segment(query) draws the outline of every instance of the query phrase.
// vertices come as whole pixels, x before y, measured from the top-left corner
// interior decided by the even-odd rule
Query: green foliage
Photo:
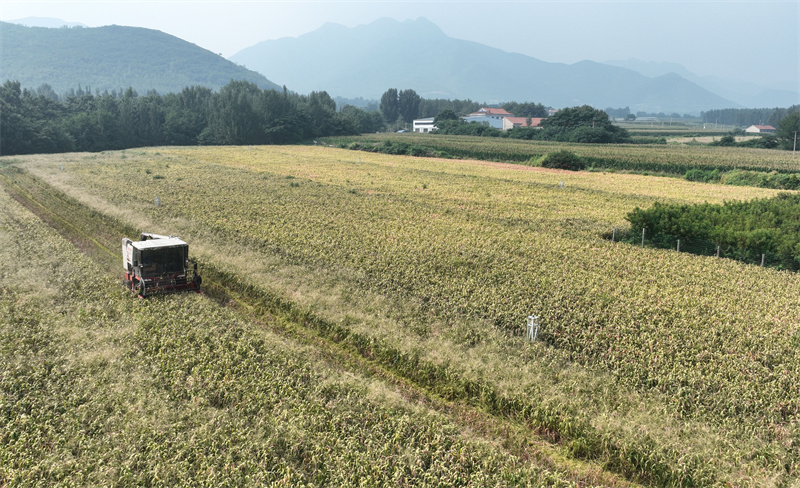
[[[767,134],[760,137],[744,140],[736,143],[736,147],[746,147],[768,149],[775,149],[779,147],[779,143],[777,137],[772,134]]]
[[[415,91],[411,89],[401,90],[398,95],[398,112],[399,116],[406,124],[410,124],[417,118],[419,113],[420,97]]]
[[[434,118],[434,125],[442,124],[447,121],[448,122],[458,121],[459,119],[458,115],[450,108],[445,108],[440,111]]]
[[[561,150],[561,151],[549,153],[536,161],[537,165],[545,168],[562,169],[574,171],[584,170],[586,166],[584,159],[571,152],[566,150]]]
[[[702,121],[707,124],[733,125],[739,127],[747,127],[754,125],[768,124],[776,127],[780,120],[793,110],[796,110],[798,106],[794,106],[787,109],[783,108],[723,109],[716,109],[705,112],[701,112]]]
[[[540,103],[527,102],[523,103],[513,102],[502,104],[502,108],[518,117],[537,118],[544,118],[548,116],[548,109]]]
[[[377,144],[364,145],[357,143],[352,143],[340,146],[341,147],[353,150],[358,150],[395,155],[406,155],[420,157],[426,156],[443,157],[450,157],[445,153],[440,153],[432,152],[430,149],[423,146],[413,145],[404,141],[395,141],[387,140]]]
[[[720,140],[709,143],[709,145],[713,146],[717,146],[730,147],[736,145],[736,141],[734,135],[724,135]]]
[[[353,134],[380,127],[374,116],[353,107],[344,113],[338,113],[334,102],[326,92],[313,92],[307,96],[260,88],[252,82],[232,81],[216,93],[205,87],[186,87],[180,93],[161,96],[153,92],[141,97],[134,89],[128,88],[119,96],[106,95],[96,96],[82,92],[59,102],[46,95],[21,89],[18,82],[7,81],[0,89],[0,129],[3,135],[1,155],[79,151],[97,151],[147,146],[211,144],[288,144],[322,136]]]
[[[797,173],[788,174],[773,172],[762,172],[742,170],[734,170],[725,172],[721,172],[717,169],[712,170],[692,169],[686,172],[684,176],[685,180],[709,183],[719,183],[738,186],[749,186],[787,190],[795,190],[800,189],[800,178]]]
[[[720,175],[720,181],[724,184],[740,186],[751,186],[787,190],[796,190],[800,189],[800,174],[796,173],[761,172],[742,170],[734,170]]]
[[[479,109],[482,105],[469,99],[465,100],[433,99],[420,98],[419,115],[421,118],[434,117],[444,110],[449,110],[458,115],[465,115],[473,112]]]
[[[759,199],[748,202],[727,202],[722,205],[707,204],[693,205],[681,205],[656,203],[647,210],[637,208],[625,216],[633,229],[645,229],[648,235],[668,235],[680,238],[698,239],[711,241],[721,246],[726,254],[734,254],[747,261],[757,261],[763,253],[769,252],[778,255],[782,267],[794,270],[800,269],[800,195],[784,193],[773,198]]]
[[[380,105],[380,111],[384,118],[387,124],[394,124],[397,120],[400,114],[399,99],[398,90],[395,88],[390,88],[381,96]]]
[[[626,130],[614,125],[606,113],[585,104],[584,106],[561,109],[553,115],[544,119],[540,124],[542,128],[538,138],[547,140],[588,143],[612,143],[627,142],[630,136]]]
[[[467,122],[460,118],[456,120],[444,120],[440,123],[436,124],[437,127],[436,134],[490,137],[502,137],[506,134],[501,130],[479,122]]]
[[[718,169],[710,170],[706,170],[695,168],[689,170],[685,173],[684,178],[689,181],[695,181],[707,183],[714,183],[719,182],[720,178],[720,173]]]
[[[345,105],[340,111],[341,117],[349,124],[353,127],[353,132],[358,133],[374,133],[380,131],[384,128],[384,123],[379,111],[366,111],[350,105]]]
[[[795,150],[797,138],[800,137],[800,106],[793,106],[789,111],[780,121],[777,126],[775,135],[779,143],[781,148],[788,150]]]

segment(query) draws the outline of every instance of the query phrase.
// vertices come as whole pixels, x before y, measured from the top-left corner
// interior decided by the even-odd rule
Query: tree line
[[[509,102],[500,106],[519,117],[544,118],[539,128],[519,127],[505,132],[482,124],[464,122],[458,117],[475,111],[484,105],[468,100],[424,99],[413,90],[388,89],[381,98],[380,105],[370,110],[347,104],[338,111],[335,101],[324,91],[301,95],[283,90],[262,89],[252,82],[232,81],[215,92],[209,88],[198,86],[185,87],[181,92],[161,95],[154,91],[140,96],[133,88],[101,94],[78,88],[61,97],[45,84],[36,90],[22,89],[18,81],[6,81],[0,88],[0,155],[86,151],[116,150],[134,147],[169,145],[291,144],[320,137],[378,132],[410,125],[415,118],[434,117],[440,133],[595,143],[627,142],[631,139],[626,131],[612,124],[606,112],[586,106],[563,109],[548,118],[548,107],[538,103]],[[785,109],[770,109],[768,121],[778,127],[778,134],[759,147],[794,148],[794,136],[800,129],[800,105]],[[730,117],[746,113],[759,114],[759,110],[731,109],[703,113],[706,118]]]
[[[148,146],[170,145],[289,144],[324,136],[354,134],[380,130],[384,127],[380,115],[350,106],[337,111],[335,101],[325,92],[316,92],[306,95],[261,88],[251,82],[232,81],[217,92],[198,86],[186,87],[180,92],[161,95],[153,91],[141,96],[132,87],[120,93],[91,94],[89,90],[80,89],[67,94],[63,100],[45,85],[36,91],[22,89],[18,81],[5,81],[0,90],[0,155],[111,150]]]
[[[752,109],[750,108],[738,109],[731,108],[710,110],[706,112],[701,112],[701,117],[703,122],[709,124],[733,125],[739,127],[748,127],[754,125],[770,125],[776,128],[780,121],[790,113],[790,112],[800,110],[800,105],[796,105],[788,108],[764,108]]]

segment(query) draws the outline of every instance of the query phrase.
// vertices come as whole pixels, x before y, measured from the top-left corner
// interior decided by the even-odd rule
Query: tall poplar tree
[[[412,88],[407,90],[403,90],[399,92],[398,101],[398,108],[399,114],[403,121],[409,124],[419,115],[420,97]]]
[[[398,90],[395,88],[390,88],[382,95],[380,103],[380,111],[388,124],[393,124],[396,122],[399,115],[399,101]]]

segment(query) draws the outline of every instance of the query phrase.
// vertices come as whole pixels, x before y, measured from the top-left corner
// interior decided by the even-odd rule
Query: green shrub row
[[[684,239],[706,240],[717,244],[727,253],[737,255],[742,260],[753,262],[758,260],[764,253],[776,254],[783,269],[800,270],[800,194],[782,193],[775,197],[744,202],[737,201],[718,204],[681,205],[656,203],[647,210],[636,208],[625,216],[633,229],[644,229],[647,235],[669,235]]]
[[[685,180],[740,186],[747,186],[787,190],[796,190],[800,189],[800,178],[797,173],[785,174],[786,173],[739,170],[734,170],[726,172],[722,172],[718,169],[710,170],[699,169],[695,168],[687,171],[684,176]]]

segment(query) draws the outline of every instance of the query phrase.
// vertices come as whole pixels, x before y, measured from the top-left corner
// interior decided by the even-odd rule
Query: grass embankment
[[[364,155],[327,148],[255,148],[157,149],[116,153],[28,159],[23,166],[87,204],[141,228],[191,237],[195,251],[228,275],[230,284],[288,301],[318,321],[309,325],[389,370],[446,398],[478,406],[499,418],[520,421],[560,442],[572,456],[597,460],[612,469],[662,485],[751,485],[788,484],[797,476],[798,396],[796,381],[800,364],[795,346],[798,282],[789,274],[665,251],[643,250],[601,240],[597,235],[622,222],[626,212],[654,201],[697,202],[772,195],[768,190],[716,186],[633,175],[545,171],[520,166]],[[542,315],[544,343],[526,344],[520,336],[527,314]]]
[[[529,164],[551,153],[567,150],[582,158],[587,168],[593,171],[612,171],[680,177],[739,186],[751,186],[780,189],[800,189],[800,160],[788,151],[746,148],[651,144],[576,144],[466,136],[426,134],[393,134],[389,133],[354,136],[322,138],[324,143],[347,149],[395,154],[483,160]]]
[[[376,377],[340,368],[335,350],[306,346],[271,331],[295,327],[278,315],[265,321],[250,319],[196,293],[137,299],[121,286],[117,275],[108,271],[113,254],[103,233],[128,227],[91,211],[16,172],[17,185],[4,178],[2,184],[86,250],[94,248],[90,258],[1,190],[0,199],[0,481],[3,486],[365,486],[567,486],[615,483],[612,477],[571,464],[557,463],[533,447],[514,446],[509,449],[483,439],[478,431],[464,434],[462,425],[402,394]],[[35,202],[59,205],[55,208],[39,207]]]

